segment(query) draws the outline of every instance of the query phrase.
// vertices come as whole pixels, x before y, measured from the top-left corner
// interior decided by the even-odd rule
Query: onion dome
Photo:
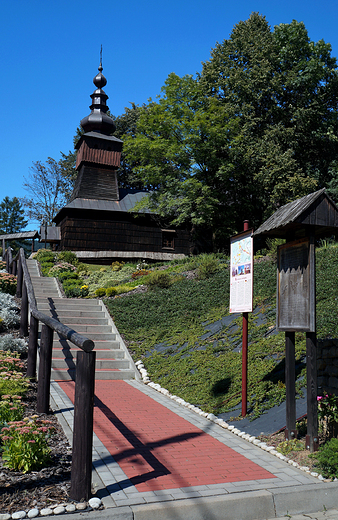
[[[82,119],[80,124],[85,132],[97,132],[106,135],[110,135],[115,131],[116,127],[112,118],[107,115],[108,107],[106,104],[108,97],[102,88],[108,83],[105,77],[102,73],[102,60],[98,69],[99,72],[93,80],[94,85],[97,87],[91,96],[92,102],[90,106],[91,112],[88,116]]]

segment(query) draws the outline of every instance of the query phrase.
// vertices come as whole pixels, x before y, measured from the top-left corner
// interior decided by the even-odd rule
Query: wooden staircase
[[[131,379],[139,377],[137,370],[127,349],[116,328],[114,323],[102,301],[94,299],[77,299],[63,298],[56,279],[47,277],[40,277],[37,261],[29,259],[27,264],[34,289],[38,310],[58,320],[80,334],[94,341],[96,354],[96,380],[102,380]],[[77,347],[55,333],[53,343],[52,372],[50,377],[54,380],[74,380],[76,373],[76,357]]]

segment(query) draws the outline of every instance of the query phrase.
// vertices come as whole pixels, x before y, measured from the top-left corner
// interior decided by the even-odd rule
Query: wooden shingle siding
[[[76,218],[71,216],[64,218],[60,224],[62,237],[60,247],[61,250],[93,251],[141,251],[147,251],[162,252],[162,231],[151,218],[142,217],[135,219],[133,215],[126,214],[122,215],[117,214],[113,214],[114,219],[91,219],[88,214],[86,218]],[[189,231],[185,229],[177,229],[175,239],[175,253],[189,254],[191,248]]]

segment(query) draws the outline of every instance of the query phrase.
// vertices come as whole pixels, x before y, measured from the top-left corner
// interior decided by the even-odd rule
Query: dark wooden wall
[[[129,251],[170,252],[188,254],[193,252],[194,245],[191,241],[190,231],[183,229],[177,229],[174,235],[175,250],[162,248],[162,230],[151,217],[135,217],[131,214],[114,212],[80,212],[76,215],[68,215],[60,222],[61,232],[61,238],[60,249],[78,251]]]

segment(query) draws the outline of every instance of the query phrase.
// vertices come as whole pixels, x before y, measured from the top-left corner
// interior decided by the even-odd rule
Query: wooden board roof
[[[34,239],[39,237],[39,235],[38,231],[25,231],[27,232],[22,232],[10,234],[6,234],[0,235],[0,240],[11,240],[30,239]]]
[[[329,236],[333,234],[338,234],[338,208],[323,188],[322,189],[291,202],[281,207],[254,232],[254,236],[263,235],[284,238],[289,235],[293,234],[299,237],[306,236],[311,228],[317,237],[324,236]]]

